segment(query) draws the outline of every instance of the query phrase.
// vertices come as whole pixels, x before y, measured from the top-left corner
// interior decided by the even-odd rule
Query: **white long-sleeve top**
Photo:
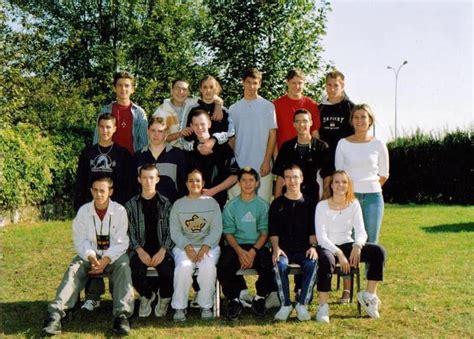
[[[87,261],[89,256],[95,257],[98,253],[101,257],[108,256],[112,263],[128,250],[129,244],[129,238],[127,233],[128,227],[128,222],[126,210],[123,206],[113,201],[109,201],[109,204],[103,220],[99,218],[94,207],[93,202],[87,203],[80,208],[72,224],[74,245],[78,255],[83,259]],[[101,235],[110,235],[110,247],[106,250],[99,250],[97,247],[97,239],[96,234]]]
[[[342,210],[331,210],[326,199],[317,204],[315,215],[315,224],[317,240],[319,245],[335,254],[338,250],[337,245],[353,242],[362,247],[364,246],[367,240],[367,234],[364,225],[362,211],[359,202],[355,200]],[[355,240],[352,237],[352,231],[354,228]]]
[[[353,181],[354,187],[354,192],[361,193],[374,193],[383,191],[379,182],[379,177],[384,177],[388,178],[389,174],[389,157],[387,148],[385,143],[375,138],[366,143],[353,143],[344,138],[338,142],[335,155],[335,166],[336,170],[345,170]]]

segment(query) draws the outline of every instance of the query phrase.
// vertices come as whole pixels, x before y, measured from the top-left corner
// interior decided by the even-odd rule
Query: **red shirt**
[[[117,129],[113,137],[113,141],[119,145],[127,149],[132,156],[134,154],[133,135],[133,117],[131,109],[132,104],[127,106],[123,106],[117,103],[113,103],[112,108],[112,114],[116,119],[116,123]]]
[[[301,108],[308,110],[311,113],[313,124],[311,128],[311,132],[320,128],[320,119],[318,106],[311,98],[304,96],[299,99],[291,99],[287,94],[273,101],[275,106],[278,129],[277,130],[277,145],[279,149],[283,143],[297,136],[297,133],[293,125],[293,116],[295,111]]]

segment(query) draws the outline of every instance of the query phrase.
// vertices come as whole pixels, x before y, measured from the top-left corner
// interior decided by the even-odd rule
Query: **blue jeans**
[[[384,210],[384,203],[383,196],[381,192],[375,193],[355,193],[356,196],[361,206],[365,228],[368,236],[367,242],[374,243],[378,243]]]
[[[298,302],[303,305],[308,305],[312,298],[313,288],[317,279],[317,270],[318,264],[317,260],[306,259],[305,252],[285,252],[288,257],[280,256],[276,266],[274,266],[275,276],[280,300],[282,301],[282,305],[286,306],[290,306],[291,304],[289,293],[288,267],[289,263],[295,263],[301,266],[302,272],[302,282],[301,291]]]

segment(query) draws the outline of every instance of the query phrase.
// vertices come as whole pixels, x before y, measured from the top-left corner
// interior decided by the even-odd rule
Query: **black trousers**
[[[149,298],[152,296],[153,289],[146,275],[148,266],[144,265],[137,254],[135,254],[130,260],[130,264],[132,275],[132,282],[134,287],[140,295]],[[160,298],[170,298],[173,293],[173,284],[174,270],[175,266],[173,257],[167,252],[162,262],[155,267],[158,273],[159,284],[160,288]]]
[[[371,243],[366,243],[362,249],[360,261],[363,262],[368,263],[369,268],[367,274],[367,280],[382,281],[383,279],[383,274],[385,258],[385,249],[379,245]],[[331,289],[331,280],[336,264],[336,256],[328,250],[319,246],[317,247],[319,265],[318,270],[318,274],[317,290],[323,292],[329,292]],[[337,246],[344,254],[349,261],[353,243],[346,243]]]
[[[243,276],[237,276],[236,273],[240,268],[240,262],[237,254],[231,246],[223,246],[221,254],[217,266],[217,276],[222,286],[224,296],[230,300],[239,297],[241,290],[246,288],[245,280]],[[264,247],[257,251],[252,268],[256,269],[258,273],[258,278],[256,282],[256,291],[258,296],[266,297],[274,288],[274,275],[273,271],[272,258],[268,248]],[[246,250],[250,250],[254,244],[242,244],[241,247]]]

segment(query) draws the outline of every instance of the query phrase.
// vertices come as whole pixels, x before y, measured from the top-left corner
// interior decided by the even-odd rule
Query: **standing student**
[[[375,120],[374,114],[369,106],[365,104],[354,105],[351,115],[351,123],[354,128],[355,133],[346,138],[340,140],[337,146],[335,160],[335,166],[337,170],[345,170],[354,182],[354,191],[358,200],[361,204],[365,227],[368,235],[368,242],[373,243],[378,243],[384,208],[384,204],[382,192],[382,188],[389,176],[389,157],[387,148],[384,142],[370,135],[369,131]]]
[[[119,71],[114,74],[113,81],[113,90],[116,95],[116,101],[102,107],[99,116],[104,113],[111,113],[116,119],[117,130],[114,136],[114,142],[127,149],[131,155],[142,148],[147,145],[147,119],[144,109],[131,101],[130,97],[134,93],[135,87],[135,78],[131,73],[124,71]],[[97,144],[98,138],[98,131],[96,128],[93,142]]]
[[[164,118],[159,116],[152,116],[148,123],[148,134],[149,144],[139,151],[133,156],[133,162],[137,173],[144,164],[152,163],[156,166],[160,173],[160,179],[157,186],[158,192],[169,199],[172,203],[179,198],[185,195],[185,185],[187,169],[187,165],[183,151],[170,145],[167,141],[168,131],[168,127]]]
[[[186,320],[186,311],[188,303],[189,290],[191,286],[194,271],[198,268],[197,282],[200,288],[197,301],[201,309],[201,318],[205,320],[213,319],[213,297],[215,293],[216,267],[220,254],[219,240],[222,234],[222,217],[219,205],[212,197],[204,196],[202,192],[204,185],[202,172],[193,169],[188,175],[186,185],[188,189],[188,195],[176,201],[172,208],[170,219],[171,238],[175,244],[173,251],[175,261],[174,286],[174,291],[171,304],[175,312],[173,319],[180,322]]]
[[[160,317],[165,317],[173,291],[174,261],[172,255],[174,244],[170,237],[169,216],[172,205],[168,199],[157,192],[156,185],[160,179],[158,170],[153,163],[140,166],[138,180],[141,186],[141,193],[130,199],[125,206],[128,215],[129,223],[130,247],[130,265],[132,273],[132,281],[134,287],[140,295],[139,317],[148,317],[152,311],[151,306],[157,295],[150,285],[146,276],[148,267],[154,267],[158,273],[160,285],[158,299],[155,309],[155,316]]]
[[[116,335],[127,335],[130,330],[129,318],[132,316],[134,307],[133,290],[128,256],[126,252],[129,245],[129,239],[127,233],[128,224],[127,215],[124,207],[109,199],[113,191],[113,180],[109,177],[100,177],[95,179],[90,188],[94,200],[82,206],[74,219],[72,225],[74,245],[77,254],[69,265],[57,290],[55,299],[48,305],[48,317],[45,322],[42,335],[49,336],[59,334],[62,330],[61,320],[66,316],[66,312],[73,308],[78,299],[80,292],[84,287],[90,274],[110,273],[110,278],[114,285],[112,294],[114,323],[112,329]]]
[[[234,126],[227,110],[222,107],[222,102],[218,96],[222,90],[219,82],[212,76],[208,75],[199,80],[199,85],[200,97],[196,104],[186,107],[183,115],[182,126],[183,136],[181,140],[183,145],[183,149],[188,150],[197,149],[201,154],[206,155],[210,154],[216,144],[221,145],[228,142],[228,140],[234,136],[235,132]],[[210,132],[212,138],[203,143],[197,141],[197,136],[185,128],[191,126],[191,113],[195,110],[201,110],[205,111],[213,122]]]
[[[271,201],[273,180],[271,175],[272,157],[276,141],[276,130],[277,126],[276,122],[275,107],[271,102],[258,95],[258,91],[261,86],[262,78],[262,73],[255,68],[246,69],[242,78],[242,82],[244,90],[243,98],[230,106],[229,113],[235,127],[235,138],[231,138],[231,145],[233,146],[237,161],[240,167],[250,167],[258,170],[260,175],[259,186],[257,191],[259,196],[269,202]],[[240,185],[234,185],[229,191],[229,197],[230,199],[239,195]]]
[[[329,154],[331,163],[334,164],[335,151],[339,140],[353,134],[354,130],[350,122],[350,115],[354,104],[349,98],[345,92],[345,78],[344,74],[336,70],[326,74],[326,94],[319,106],[320,116],[321,121],[319,130],[320,138],[329,145]]]
[[[171,85],[171,98],[165,99],[163,103],[159,106],[153,114],[153,117],[160,117],[164,118],[168,127],[168,134],[166,140],[169,144],[175,147],[181,148],[182,146],[179,140],[183,135],[181,132],[181,126],[185,108],[195,103],[195,100],[188,98],[189,94],[189,82],[179,78],[174,80]]]
[[[316,250],[317,245],[314,226],[314,215],[316,202],[302,194],[300,188],[304,179],[301,169],[296,165],[292,165],[284,171],[285,185],[287,189],[286,193],[274,200],[270,206],[269,217],[269,235],[272,246],[272,258],[274,266],[275,277],[281,302],[280,310],[275,315],[275,320],[286,321],[293,309],[289,293],[289,264],[296,263],[302,267],[301,292],[297,298],[296,310],[298,320],[303,321],[311,320],[307,307],[312,298],[314,284],[316,283],[317,261],[318,256]]]
[[[287,74],[286,78],[287,88],[287,94],[277,99],[273,102],[275,106],[278,129],[277,130],[277,148],[279,149],[284,142],[295,137],[296,133],[292,125],[294,113],[297,110],[303,108],[311,112],[313,124],[311,128],[312,137],[319,138],[318,130],[320,126],[319,110],[316,103],[310,98],[303,95],[305,83],[305,76],[304,72],[298,69],[291,69]]]

